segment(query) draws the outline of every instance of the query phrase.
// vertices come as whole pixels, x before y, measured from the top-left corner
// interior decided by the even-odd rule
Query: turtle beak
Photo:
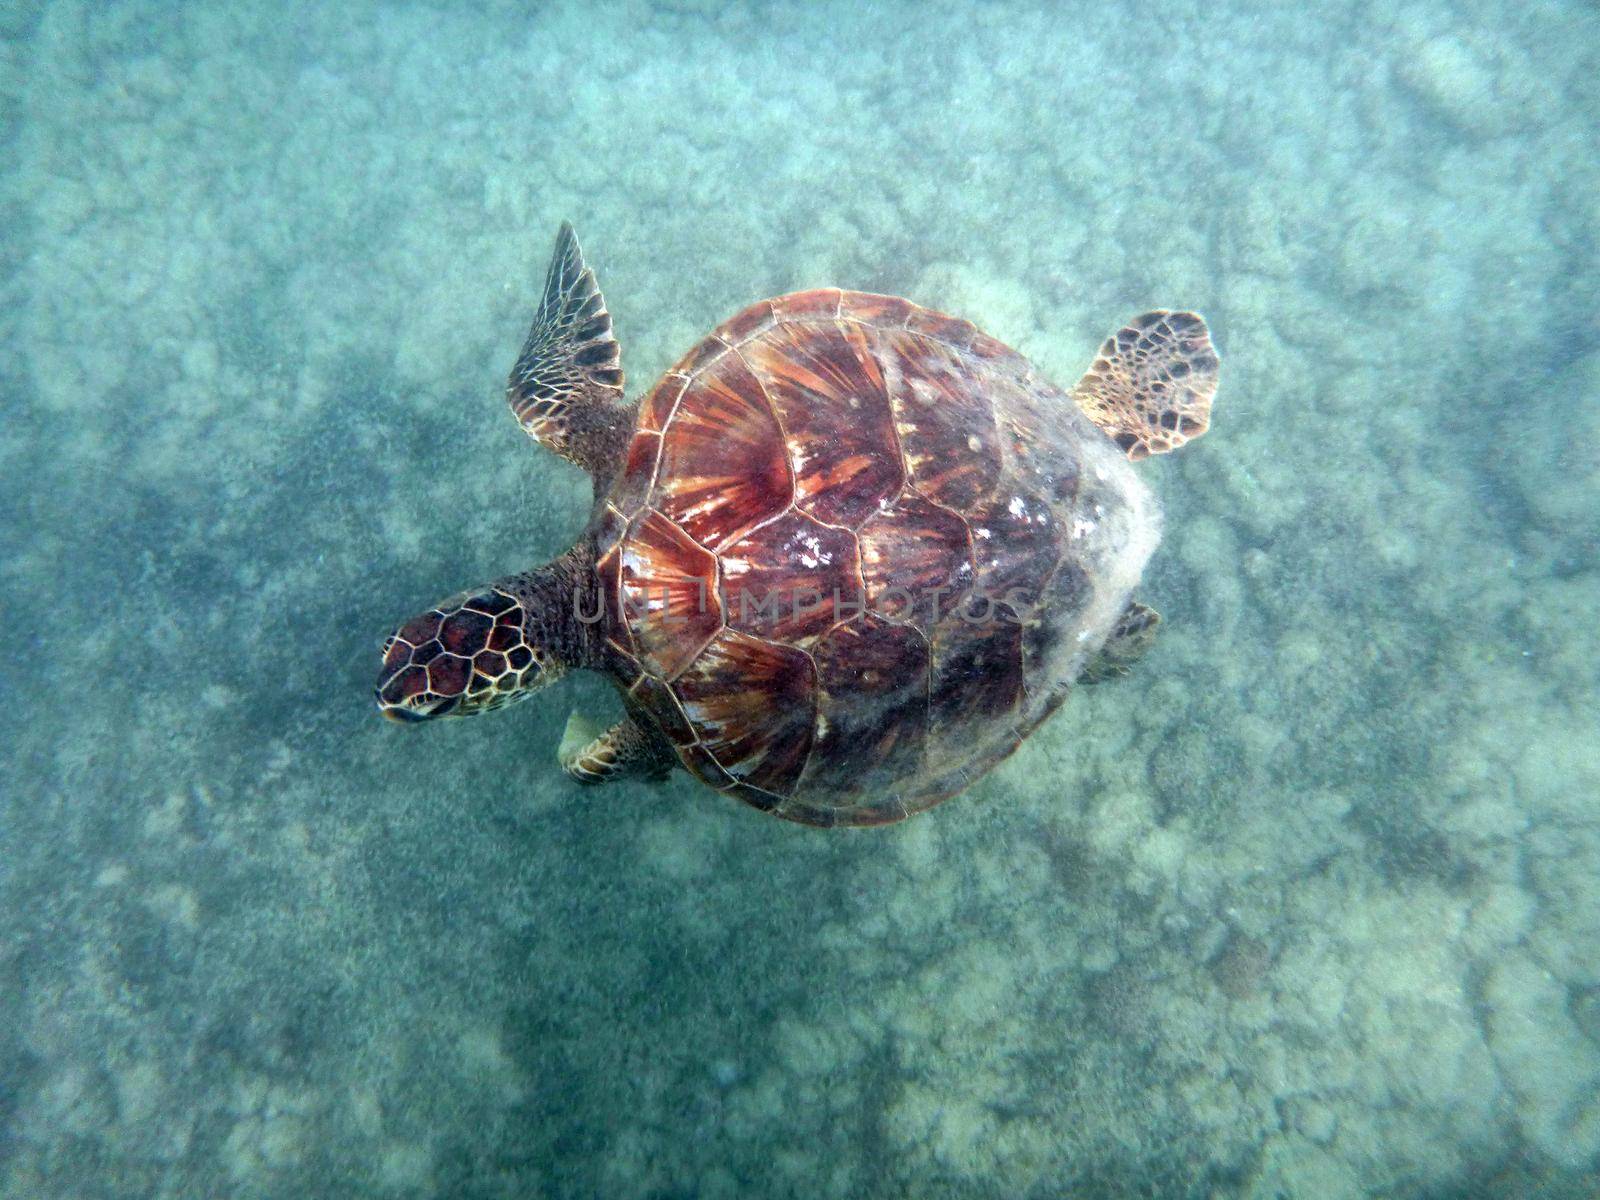
[[[376,698],[376,704],[382,717],[399,724],[411,724],[446,715],[453,711],[460,704],[460,697],[450,697],[423,708],[414,707],[404,703],[394,704],[385,701],[380,693]]]

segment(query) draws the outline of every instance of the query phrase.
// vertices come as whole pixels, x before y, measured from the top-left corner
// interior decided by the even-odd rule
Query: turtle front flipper
[[[1132,664],[1142,658],[1154,641],[1156,628],[1160,621],[1159,613],[1137,601],[1129,601],[1100,652],[1086,664],[1077,681],[1081,684],[1095,684],[1126,675]]]
[[[534,440],[592,473],[604,474],[620,460],[622,447],[635,418],[632,409],[622,403],[624,378],[612,323],[592,269],[585,264],[571,223],[562,223],[548,270],[541,304],[508,382],[507,397],[514,416]]]
[[[597,784],[628,776],[656,780],[664,779],[678,762],[677,756],[657,732],[627,716],[603,733],[574,711],[569,717],[558,752],[561,767],[575,781],[585,784]]]
[[[1194,313],[1157,310],[1140,315],[1106,341],[1073,393],[1081,409],[1133,460],[1175,449],[1206,431],[1218,380],[1219,360],[1203,318]]]

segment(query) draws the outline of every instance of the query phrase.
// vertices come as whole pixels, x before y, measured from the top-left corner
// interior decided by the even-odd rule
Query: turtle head
[[[531,612],[532,598],[519,577],[452,597],[400,626],[383,644],[383,664],[375,685],[376,705],[383,716],[402,723],[450,715],[470,715],[499,707],[532,694],[562,672],[535,634],[541,624]]]

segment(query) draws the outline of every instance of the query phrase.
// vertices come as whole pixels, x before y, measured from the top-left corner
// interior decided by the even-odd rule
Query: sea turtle
[[[1004,758],[1080,683],[1119,674],[1149,645],[1158,616],[1131,596],[1160,534],[1160,508],[1128,462],[1173,449],[1206,431],[1219,365],[1203,319],[1189,312],[1149,311],[1111,336],[1071,394],[1050,385],[1024,357],[965,322],[896,298],[828,288],[794,293],[750,305],[699,342],[640,399],[627,403],[612,321],[570,224],[557,237],[539,310],[507,386],[511,410],[533,439],[592,474],[596,498],[587,528],[572,550],[543,566],[452,597],[404,624],[386,641],[375,695],[382,714],[401,721],[482,712],[530,695],[574,667],[602,671],[619,688],[626,716],[603,732],[572,716],[558,758],[578,782],[661,776],[680,765],[709,786],[782,818],[822,826],[890,823],[949,798]]]

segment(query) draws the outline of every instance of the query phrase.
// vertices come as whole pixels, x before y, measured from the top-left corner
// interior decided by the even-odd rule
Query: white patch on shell
[[[797,550],[797,555],[802,565],[809,569],[832,564],[832,556],[823,548],[819,539],[813,534],[805,534],[796,539],[802,549]]]

